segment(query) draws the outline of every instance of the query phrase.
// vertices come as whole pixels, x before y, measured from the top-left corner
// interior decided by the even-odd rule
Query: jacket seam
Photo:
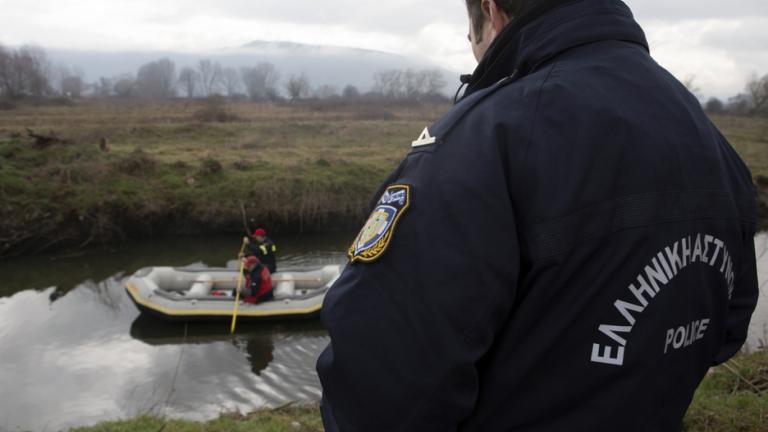
[[[527,142],[525,144],[525,148],[512,175],[515,176],[513,187],[518,187],[521,183],[520,179],[522,174],[524,165],[533,142],[537,129],[538,121],[540,113],[540,109],[544,86],[549,80],[559,61],[560,60],[555,59],[546,75],[539,86],[537,93],[533,118],[531,122],[530,129]],[[511,196],[509,201],[512,201]],[[522,218],[523,221],[526,218]]]
[[[713,221],[711,220],[732,221],[737,220],[742,224],[750,226],[754,226],[754,222],[742,218],[726,217],[702,217],[698,218],[683,218],[672,220],[665,220],[652,222],[630,226],[623,227],[600,235],[590,236],[583,238],[584,241],[590,241],[616,235],[628,231],[663,225],[677,224],[682,222],[695,221]],[[579,245],[573,245],[566,250],[556,253],[550,254],[533,259],[532,262],[540,262],[550,260],[570,253],[575,248]]]

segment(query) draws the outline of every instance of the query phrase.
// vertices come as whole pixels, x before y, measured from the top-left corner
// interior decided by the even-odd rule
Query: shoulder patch
[[[384,254],[391,240],[398,221],[410,206],[411,194],[411,187],[407,185],[392,185],[386,189],[373,212],[350,248],[349,255],[352,263],[358,261],[370,263],[376,260]]]

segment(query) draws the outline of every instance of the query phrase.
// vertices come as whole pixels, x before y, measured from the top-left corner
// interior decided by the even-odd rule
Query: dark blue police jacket
[[[350,249],[352,261],[325,299],[322,316],[332,341],[317,363],[324,390],[323,416],[327,431],[677,431],[697,385],[712,365],[725,361],[741,349],[758,295],[755,255],[755,192],[748,169],[702,110],[697,99],[650,57],[644,35],[627,6],[617,0],[546,1],[503,31],[475,72],[465,97],[413,143],[413,149],[374,197],[372,216]]]

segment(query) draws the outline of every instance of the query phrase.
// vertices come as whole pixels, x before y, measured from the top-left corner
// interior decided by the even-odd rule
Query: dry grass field
[[[71,246],[136,236],[241,231],[243,209],[252,222],[279,230],[303,231],[354,228],[365,216],[366,205],[374,189],[407,153],[413,139],[450,107],[445,105],[383,106],[368,104],[268,104],[178,101],[161,103],[101,101],[95,100],[68,106],[22,106],[12,111],[0,111],[0,255],[35,252],[52,246]],[[718,117],[714,119],[757,176],[768,176],[768,118]],[[28,129],[37,134],[63,141],[46,143],[28,137]]]

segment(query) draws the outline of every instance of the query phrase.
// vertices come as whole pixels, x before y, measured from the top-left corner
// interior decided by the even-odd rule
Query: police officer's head
[[[478,62],[482,59],[494,39],[509,22],[520,13],[527,4],[533,2],[530,0],[466,0],[470,22],[470,31],[468,36],[472,46],[473,52]]]

